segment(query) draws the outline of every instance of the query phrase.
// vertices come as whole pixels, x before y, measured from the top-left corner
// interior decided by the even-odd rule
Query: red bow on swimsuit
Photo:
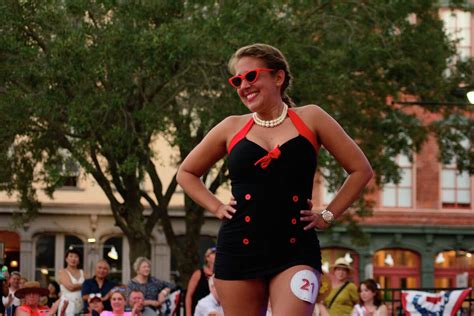
[[[263,169],[265,169],[271,163],[272,159],[278,159],[281,153],[281,152],[278,145],[277,147],[276,147],[266,155],[261,158],[257,161],[256,161],[254,165],[257,166],[259,163],[261,167]]]

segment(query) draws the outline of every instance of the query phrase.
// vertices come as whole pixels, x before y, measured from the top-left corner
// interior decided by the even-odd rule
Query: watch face
[[[327,222],[327,223],[331,223],[333,221],[334,217],[332,213],[333,212],[331,212],[327,210],[325,210],[322,214],[323,220]]]

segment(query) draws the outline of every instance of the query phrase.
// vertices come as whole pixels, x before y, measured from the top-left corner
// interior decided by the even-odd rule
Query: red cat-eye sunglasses
[[[236,75],[228,79],[229,83],[235,88],[239,88],[242,83],[243,79],[245,79],[248,83],[252,84],[258,80],[260,72],[265,71],[274,71],[274,69],[264,68],[257,68],[240,75]]]

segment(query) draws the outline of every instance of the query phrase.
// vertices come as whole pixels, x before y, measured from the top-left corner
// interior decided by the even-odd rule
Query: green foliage
[[[461,82],[472,82],[471,61],[459,62],[447,78],[445,70],[455,51],[442,29],[436,0],[355,1],[225,1],[130,1],[126,0],[36,1],[5,0],[0,6],[0,189],[20,193],[20,207],[35,215],[40,205],[36,200],[36,183],[45,184],[47,193],[53,196],[54,190],[61,185],[61,173],[57,166],[69,157],[74,158],[88,174],[95,178],[109,200],[117,224],[131,241],[147,241],[157,221],[162,226],[172,250],[185,272],[193,269],[187,250],[196,254],[198,230],[204,221],[203,210],[186,198],[188,250],[178,247],[167,211],[170,198],[176,187],[175,180],[165,189],[153,163],[160,157],[160,148],[151,148],[151,142],[156,135],[163,135],[178,151],[174,163],[179,163],[213,126],[227,115],[247,112],[227,83],[227,60],[236,48],[255,42],[264,42],[280,48],[289,60],[295,80],[290,94],[298,104],[316,103],[329,112],[362,147],[377,173],[377,183],[399,180],[398,169],[392,158],[401,153],[409,154],[419,149],[429,132],[434,131],[442,135],[443,154],[460,157],[461,167],[469,166],[467,150],[454,145],[459,138],[447,136],[459,127],[465,135],[472,135],[472,119],[454,119],[455,108],[439,107],[427,109],[440,114],[441,121],[432,127],[427,126],[415,115],[391,104],[387,98],[407,94],[415,95],[424,100],[450,101],[449,92]],[[319,163],[333,189],[341,184],[345,174],[329,156],[323,153]],[[213,192],[226,180],[225,163],[210,174]],[[153,183],[153,194],[140,190],[140,182],[147,175]],[[361,200],[356,206],[362,217],[370,207]],[[145,206],[153,209],[150,216],[144,216]]]

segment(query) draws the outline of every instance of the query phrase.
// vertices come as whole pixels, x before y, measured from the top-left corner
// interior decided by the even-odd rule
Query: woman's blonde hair
[[[231,73],[235,75],[235,65],[240,58],[245,57],[254,57],[263,61],[266,67],[276,70],[283,70],[285,74],[285,78],[280,93],[283,101],[289,106],[293,106],[295,105],[291,98],[287,95],[286,90],[291,87],[292,77],[287,60],[280,50],[268,44],[258,43],[242,47],[233,54],[229,60],[228,64],[228,68]]]
[[[133,268],[136,273],[138,273],[138,271],[143,262],[147,262],[151,267],[151,262],[148,258],[144,257],[137,257],[133,265]]]

